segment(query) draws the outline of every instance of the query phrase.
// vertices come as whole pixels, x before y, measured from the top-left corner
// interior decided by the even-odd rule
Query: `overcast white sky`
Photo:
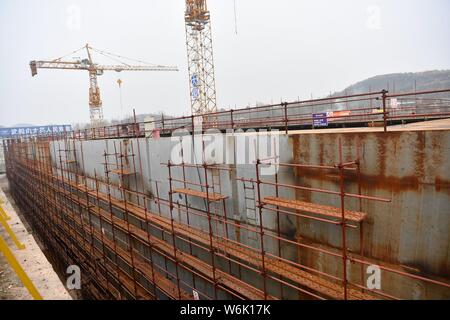
[[[371,76],[385,73],[422,71],[436,69],[450,69],[450,1],[446,0],[236,0],[238,35],[235,30],[233,0],[208,0],[212,18],[218,102],[220,107],[253,105],[257,102],[277,101],[325,95]],[[126,111],[130,114],[133,107],[140,113],[164,111],[175,115],[188,114],[190,110],[184,23],[184,0],[0,0],[0,125],[9,126],[21,123],[39,124],[88,122],[88,74],[84,71],[39,70],[39,74],[32,79],[28,65],[30,60],[57,58],[80,47],[87,42],[96,48],[160,64],[177,65],[181,71],[177,73],[132,72],[126,73],[105,73],[99,80],[103,102],[105,119],[118,118],[120,114],[119,90],[116,82],[119,77],[123,80],[123,100]],[[110,61],[99,59],[100,63]]]

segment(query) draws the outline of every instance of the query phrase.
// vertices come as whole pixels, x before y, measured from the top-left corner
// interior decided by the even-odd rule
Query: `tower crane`
[[[178,68],[173,66],[166,66],[150,64],[139,60],[128,58],[111,53],[99,50],[92,47],[88,44],[79,49],[72,52],[65,56],[53,60],[45,61],[31,61],[30,64],[31,71],[33,78],[37,73],[37,69],[51,69],[74,70],[81,70],[88,71],[90,84],[89,93],[89,102],[91,126],[94,127],[101,125],[103,121],[103,115],[102,102],[98,85],[97,77],[101,75],[106,71],[114,71],[118,72],[125,71],[178,71]],[[92,51],[110,58],[120,63],[120,65],[103,65],[94,63],[92,56]],[[72,55],[85,49],[88,57],[84,59],[77,59],[74,61],[63,61],[62,59],[70,55]],[[123,59],[132,60],[141,64],[142,65],[130,65],[121,61]]]
[[[210,13],[208,10],[206,0],[186,0],[185,20],[188,67],[190,82],[191,113],[195,116],[217,111],[215,80],[212,38]]]

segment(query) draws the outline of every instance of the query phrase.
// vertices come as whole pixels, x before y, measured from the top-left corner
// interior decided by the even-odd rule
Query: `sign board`
[[[24,127],[4,128],[0,128],[0,138],[11,138],[19,136],[33,136],[46,135],[57,134],[67,132],[73,131],[70,125],[50,125],[48,126],[40,126]]]
[[[197,87],[199,83],[199,79],[197,74],[193,74],[195,75],[192,75],[191,79],[191,83],[193,87]]]
[[[327,113],[316,113],[318,114],[313,114],[313,126],[316,127],[326,127],[328,126],[328,122]]]
[[[343,110],[341,111],[337,111],[327,112],[328,122],[334,121],[338,121],[345,120],[345,118],[351,115],[351,111],[347,110]]]
[[[199,98],[200,94],[200,89],[198,87],[194,87],[192,90],[192,98],[196,100],[197,99]]]

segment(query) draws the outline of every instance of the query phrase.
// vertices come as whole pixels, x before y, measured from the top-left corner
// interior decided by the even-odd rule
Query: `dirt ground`
[[[4,228],[0,224],[0,235],[5,239],[13,253],[44,299],[61,300],[72,299],[70,295],[46,258],[35,239],[29,226],[21,215],[19,209],[15,206],[14,201],[9,193],[9,189],[8,182],[5,175],[0,175],[0,199],[4,201],[3,207],[7,213],[11,218],[8,223],[21,243],[25,244],[26,248],[22,250],[17,249]],[[0,300],[14,300],[33,299],[27,290],[11,268],[2,254],[0,254]]]

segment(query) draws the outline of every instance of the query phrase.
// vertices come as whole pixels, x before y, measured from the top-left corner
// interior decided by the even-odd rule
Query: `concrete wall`
[[[280,161],[286,163],[329,165],[337,164],[339,139],[343,144],[344,161],[355,160],[360,154],[362,194],[392,199],[391,204],[362,200],[361,207],[369,215],[364,223],[364,256],[376,263],[412,273],[431,277],[449,282],[450,276],[449,236],[450,224],[450,131],[419,131],[415,132],[376,133],[304,134],[278,135]],[[131,189],[168,199],[168,168],[160,163],[167,163],[177,143],[176,139],[166,138],[155,139],[142,138],[122,140],[97,140],[74,143],[79,170],[91,177],[97,176],[101,180],[105,180],[105,153],[121,152],[126,154],[123,161],[138,172],[136,179],[130,176],[128,185]],[[245,136],[246,149],[237,149],[238,138],[234,136],[225,137],[224,151],[232,161],[226,165],[232,170],[220,172],[221,194],[228,196],[226,203],[226,217],[245,223],[258,224],[259,220],[247,207],[243,183],[235,178],[256,178],[255,164],[236,164],[236,159],[244,152],[247,158],[254,140],[261,139],[261,135],[249,134]],[[279,227],[284,238],[328,249],[341,248],[341,229],[335,225],[281,214]],[[382,272],[382,291],[404,298],[450,298],[450,289]],[[334,190],[339,188],[336,172],[302,169],[280,168],[278,179],[282,183]],[[281,256],[337,276],[341,275],[342,261],[322,253],[295,247],[283,242]],[[279,197],[295,199],[339,207],[339,198],[335,196],[281,188]],[[259,248],[260,244],[258,238],[244,230],[238,232],[231,226],[229,232],[231,239]],[[186,180],[196,183],[205,183],[204,170],[197,168],[185,168]],[[176,194],[174,201],[197,208],[207,209],[203,200]],[[360,239],[358,230],[348,230],[348,248],[356,254],[360,251]],[[263,210],[263,225],[275,231],[278,223],[274,212]],[[358,193],[358,180],[355,174],[346,175],[346,192]],[[190,215],[190,225],[208,231],[207,220]],[[360,266],[348,264],[348,276],[357,283],[361,273]],[[261,288],[260,277],[242,269],[242,277]],[[58,149],[68,148],[55,142],[52,146],[52,157],[55,164],[60,161]],[[278,255],[278,242],[268,239],[265,244],[267,251]],[[275,196],[275,187],[266,185],[261,188],[262,196]],[[347,199],[346,208],[358,210],[360,203],[354,199]],[[172,179],[183,179],[182,168],[172,169]],[[285,287],[282,298],[298,298],[297,294]],[[153,201],[148,201],[151,211],[158,212],[159,206]],[[269,286],[273,294],[281,294],[272,282]],[[180,214],[174,217],[187,224],[186,215]],[[117,176],[110,175],[110,182],[120,183]],[[107,156],[107,162],[112,164],[116,161],[114,156]],[[168,207],[162,207],[161,214],[169,216]],[[223,235],[223,229],[219,225],[213,232]],[[263,180],[274,181],[274,176],[266,175]],[[208,262],[208,256],[203,252],[198,255]],[[206,155],[206,162],[213,162],[212,155]],[[182,187],[182,183],[174,182],[174,187]],[[224,214],[221,208],[215,208],[219,214]],[[121,194],[116,192],[114,196],[120,198]]]

